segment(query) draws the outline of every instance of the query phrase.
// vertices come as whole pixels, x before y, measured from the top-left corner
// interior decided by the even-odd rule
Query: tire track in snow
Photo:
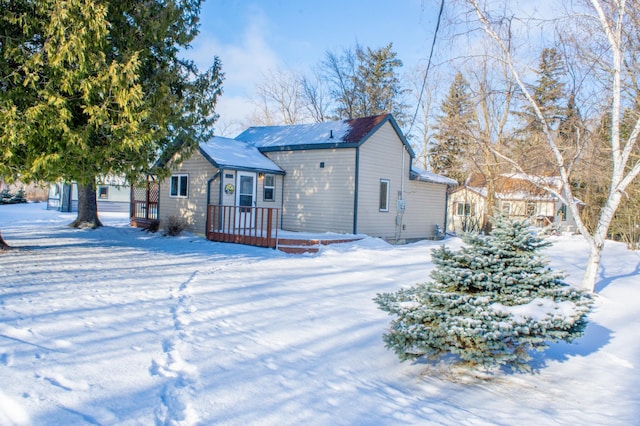
[[[161,360],[153,360],[149,371],[153,375],[164,377],[166,381],[160,393],[160,401],[155,411],[155,425],[193,425],[197,423],[198,416],[189,403],[196,394],[199,376],[197,368],[184,360],[183,354],[188,351],[191,345],[190,315],[194,310],[191,299],[190,285],[198,274],[197,269],[176,289],[170,289],[170,298],[173,302],[171,308],[173,324],[173,335],[164,339],[162,344],[163,356]]]

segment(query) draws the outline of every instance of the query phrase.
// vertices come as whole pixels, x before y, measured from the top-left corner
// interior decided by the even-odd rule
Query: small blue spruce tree
[[[527,221],[511,221],[499,216],[494,221],[494,228],[488,236],[466,234],[463,238],[466,247],[454,252],[443,246],[433,251],[432,259],[436,267],[431,274],[432,280],[394,293],[378,294],[374,300],[382,310],[396,317],[383,337],[386,346],[394,351],[402,361],[425,356],[436,361],[452,354],[462,362],[485,368],[503,366],[521,371],[530,369],[531,351],[547,349],[549,342],[564,341],[569,342],[582,335],[587,323],[586,318],[592,302],[591,295],[565,284],[563,275],[551,271],[539,251],[550,244],[530,231]]]

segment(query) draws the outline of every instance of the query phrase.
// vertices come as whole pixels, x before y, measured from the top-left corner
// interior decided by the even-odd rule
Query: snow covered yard
[[[210,242],[195,236],[163,237],[127,227],[127,217],[102,214],[106,227],[89,232],[66,227],[76,215],[44,210],[45,204],[0,206],[0,228],[8,243],[21,249],[0,254],[0,424],[48,425],[91,424],[144,425],[154,424],[366,425],[425,424],[446,425],[619,425],[640,424],[640,375],[635,368],[640,365],[640,255],[612,242],[605,249],[596,305],[585,336],[573,345],[558,344],[536,357],[536,374],[506,374],[488,378],[463,377],[435,371],[422,363],[400,363],[393,353],[384,348],[381,337],[390,319],[371,300],[379,292],[388,292],[427,279],[434,241],[394,247],[376,239],[325,247],[316,255],[288,255],[274,250]],[[553,267],[569,273],[568,282],[579,283],[588,252],[580,237],[554,237],[554,246],[547,250]],[[457,238],[445,242],[459,247]]]

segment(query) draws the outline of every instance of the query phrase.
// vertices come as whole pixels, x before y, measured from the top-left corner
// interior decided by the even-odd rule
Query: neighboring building
[[[124,213],[129,212],[130,200],[130,188],[127,182],[122,178],[109,176],[97,182],[96,189],[96,193],[98,208],[98,212],[120,212]],[[78,209],[78,190],[76,182],[72,183],[59,182],[50,185],[48,198],[47,209],[56,210],[66,212],[76,212]]]
[[[567,206],[553,194],[532,184],[525,176],[514,174],[510,175],[504,174],[497,179],[495,197],[496,209],[511,218],[530,219],[533,225],[540,227],[551,227],[559,232],[576,232],[576,222]],[[449,215],[447,231],[454,232],[479,231],[484,221],[487,210],[487,184],[481,176],[474,175],[464,187],[457,188],[449,195],[448,206]],[[561,183],[559,177],[545,177],[543,182],[550,187],[561,188]],[[579,206],[584,204],[578,200]]]
[[[380,237],[390,241],[402,241],[441,237],[446,225],[446,207],[447,189],[456,181],[413,168],[414,153],[391,114],[364,118],[304,125],[251,127],[234,139],[216,137],[204,144],[188,159],[175,163],[171,176],[160,183],[159,210],[160,226],[172,216],[185,218],[191,231],[211,237],[207,231],[225,229],[224,233],[235,233],[241,228],[251,229],[254,234],[264,234],[263,223],[269,222],[277,229],[297,232],[359,234]]]

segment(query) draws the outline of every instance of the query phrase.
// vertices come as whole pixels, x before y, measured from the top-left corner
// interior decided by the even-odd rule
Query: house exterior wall
[[[357,232],[386,239],[392,241],[404,241],[408,239],[435,238],[436,224],[444,230],[447,185],[409,180],[411,163],[410,156],[391,124],[387,122],[360,147],[359,159]],[[389,198],[388,211],[380,211],[379,205],[380,197],[380,179],[389,179]],[[398,200],[404,199],[405,210],[399,209]]]
[[[419,181],[409,181],[405,188],[406,210],[402,217],[402,226],[400,230],[400,239],[422,239],[426,238],[431,239],[436,237],[436,224],[443,233],[445,226],[445,219],[447,204],[447,186],[443,184],[439,184]]]
[[[283,181],[283,175],[273,175],[275,184],[274,193],[274,201],[265,200],[264,195],[264,186],[266,181],[264,177],[258,176],[257,183],[257,188],[256,203],[257,207],[274,208],[282,209]],[[270,174],[266,173],[265,172],[265,176]]]
[[[575,218],[572,214],[568,206],[561,201],[557,199],[554,203],[553,208],[554,224],[556,224],[560,232],[577,232],[577,226]]]
[[[131,187],[128,184],[119,186],[111,184],[96,185],[96,193],[98,212],[111,212],[128,213],[130,206]],[[76,183],[69,184],[59,183],[55,183],[50,185],[47,202],[47,209],[70,212],[78,212],[78,187]],[[107,187],[107,197],[105,198],[100,196],[100,187]],[[67,196],[66,200],[62,199]]]
[[[452,232],[462,232],[479,228],[482,224],[482,219],[486,209],[486,199],[477,193],[466,188],[462,188],[449,194],[448,205],[447,231]],[[463,205],[468,204],[469,208],[466,212],[464,207],[461,215],[458,207],[459,203]]]
[[[527,200],[521,198],[515,199],[502,198],[496,201],[498,210],[504,212],[508,209],[508,217],[518,219],[533,218],[533,224],[539,227],[545,227],[550,225],[562,232],[574,232],[577,228],[575,220],[567,206],[563,209],[563,202],[556,200],[541,200],[537,199]],[[478,231],[475,227],[470,228],[464,226],[463,221],[480,226],[486,210],[486,198],[476,192],[465,188],[463,188],[450,194],[448,204],[448,219],[447,230],[453,232],[461,232],[465,230]],[[471,208],[470,215],[460,215],[457,205],[468,203]]]
[[[97,190],[97,196],[98,212],[129,212],[129,207],[131,192],[130,185],[125,185],[120,186],[114,185],[98,185]],[[106,197],[101,196],[101,187],[106,187]]]
[[[397,238],[396,229],[401,230],[401,225],[396,227],[396,217],[398,213],[397,201],[400,197],[403,184],[407,185],[410,168],[410,155],[405,150],[404,146],[392,126],[387,122],[360,147],[359,160],[358,193],[357,232],[387,239],[393,239]],[[389,183],[389,196],[388,211],[380,211],[379,207],[380,197],[380,179],[387,179]],[[403,171],[403,151],[404,155],[404,174]]]
[[[326,149],[266,152],[266,155],[287,173],[284,183],[284,187],[276,188],[276,193],[282,193],[282,230],[303,232],[328,232],[353,233],[353,209],[354,205],[356,152],[355,148],[342,148],[340,149]]]
[[[195,151],[190,158],[184,161],[171,171],[172,175],[184,174],[188,175],[188,197],[170,197],[170,177],[160,181],[159,206],[159,214],[160,228],[163,228],[170,216],[180,217],[187,222],[187,230],[197,234],[204,235],[206,226],[207,194],[207,184],[218,170],[199,152]],[[214,185],[212,183],[212,194]]]

